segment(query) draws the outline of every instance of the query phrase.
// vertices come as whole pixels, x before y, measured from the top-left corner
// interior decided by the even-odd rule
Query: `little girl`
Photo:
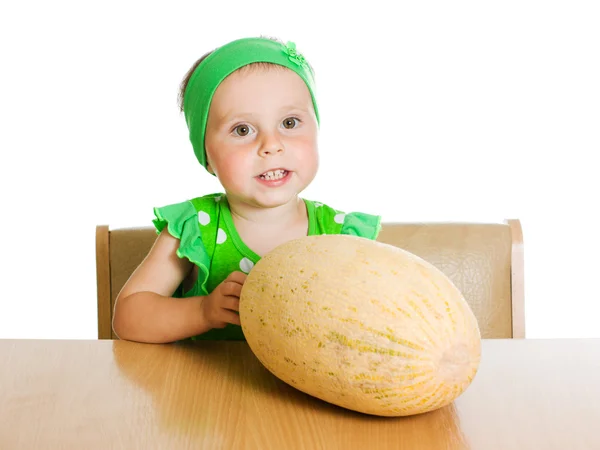
[[[269,38],[247,38],[231,42],[202,57],[189,71],[182,83],[180,97],[189,132],[189,137],[198,160],[209,173],[217,177],[225,192],[206,195],[182,202],[153,209],[158,237],[149,254],[131,276],[119,294],[115,305],[113,327],[120,339],[152,343],[164,343],[187,339],[244,339],[239,316],[239,296],[247,274],[262,256],[285,242],[309,235],[332,234],[350,234],[374,240],[379,234],[381,217],[357,212],[345,214],[324,204],[300,198],[299,194],[313,181],[318,168],[318,147],[317,140],[319,119],[312,68],[292,43],[285,44]]]

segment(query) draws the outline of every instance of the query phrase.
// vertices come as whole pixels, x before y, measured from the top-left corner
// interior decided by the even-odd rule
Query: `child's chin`
[[[278,195],[262,196],[256,199],[258,205],[263,208],[275,208],[283,206],[294,200],[297,196],[296,192],[292,194],[288,193],[285,195]]]

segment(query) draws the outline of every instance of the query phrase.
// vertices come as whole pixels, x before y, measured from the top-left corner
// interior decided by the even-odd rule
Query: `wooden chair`
[[[524,301],[524,265],[522,227],[518,218],[498,223],[384,223],[377,241],[397,246],[413,253],[432,263],[448,276],[462,292],[477,318],[483,338],[525,338]],[[118,339],[112,329],[112,318],[115,300],[123,285],[148,253],[157,236],[153,227],[110,229],[105,224],[96,227],[96,252],[98,308],[98,339]]]

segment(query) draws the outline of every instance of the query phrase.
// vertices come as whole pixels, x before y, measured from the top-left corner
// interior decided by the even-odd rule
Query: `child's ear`
[[[216,176],[215,170],[213,168],[211,162],[212,159],[208,152],[209,151],[206,151],[205,156],[206,166],[206,170],[211,174],[215,176]]]

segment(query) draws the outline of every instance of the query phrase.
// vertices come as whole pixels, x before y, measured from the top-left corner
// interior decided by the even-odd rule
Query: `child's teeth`
[[[278,170],[274,171],[268,171],[261,175],[261,178],[269,180],[273,180],[282,178],[284,176],[285,172],[284,170]]]

